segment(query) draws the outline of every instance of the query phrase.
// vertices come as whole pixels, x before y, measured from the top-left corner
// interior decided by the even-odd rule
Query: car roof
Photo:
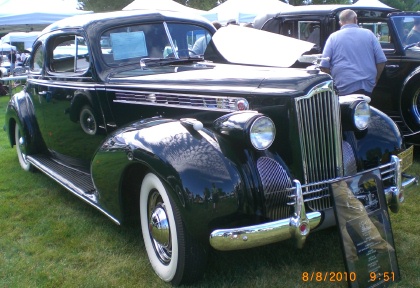
[[[109,12],[77,15],[60,20],[50,25],[43,30],[42,34],[57,30],[68,28],[82,28],[87,29],[92,26],[96,26],[102,23],[103,25],[106,19],[106,26],[113,26],[121,24],[128,20],[128,24],[136,20],[139,22],[152,21],[174,21],[179,20],[184,21],[199,22],[212,25],[207,19],[197,14],[165,10],[145,10],[139,9],[137,10],[129,10]]]
[[[294,6],[288,9],[277,14],[276,17],[288,15],[300,15],[304,14],[317,15],[335,14],[347,9],[351,9],[356,11],[363,10],[375,11],[388,12],[388,13],[400,11],[400,10],[390,7],[361,6],[355,4],[351,5],[335,4],[330,4],[326,5],[316,5]]]

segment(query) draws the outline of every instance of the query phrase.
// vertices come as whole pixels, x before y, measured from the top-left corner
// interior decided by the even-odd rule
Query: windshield
[[[211,33],[202,27],[188,24],[164,23],[158,23],[154,24],[145,24],[114,28],[105,32],[101,35],[100,42],[103,59],[108,65],[112,66],[124,64],[139,64],[141,59],[148,58],[154,58],[161,59],[168,58],[183,59],[203,54],[206,47],[211,38]]]
[[[420,14],[415,15],[411,15],[399,16],[392,17],[392,21],[393,21],[396,28],[397,34],[404,46],[420,42]]]

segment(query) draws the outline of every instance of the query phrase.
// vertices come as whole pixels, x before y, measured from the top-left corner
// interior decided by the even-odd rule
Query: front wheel
[[[23,131],[21,131],[20,127],[17,123],[15,126],[15,140],[16,150],[19,162],[20,165],[23,170],[28,171],[34,171],[34,167],[31,163],[27,161],[27,140],[25,136],[24,135]]]
[[[191,283],[199,279],[203,275],[206,262],[206,251],[200,244],[193,240],[186,230],[178,208],[170,198],[166,188],[157,176],[152,173],[148,173],[144,178],[141,186],[140,197],[140,216],[142,232],[147,253],[152,266],[155,272],[161,279],[174,285],[186,284]]]

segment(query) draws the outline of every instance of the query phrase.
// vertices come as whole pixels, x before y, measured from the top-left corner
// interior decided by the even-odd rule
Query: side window
[[[317,21],[299,21],[298,24],[298,39],[314,43],[318,46],[320,45],[320,23]]]
[[[284,23],[280,24],[280,34],[298,39],[298,29],[296,28],[297,26],[295,22],[296,21],[285,21]]]
[[[40,73],[42,70],[44,63],[44,57],[42,49],[44,47],[41,45],[37,45],[39,46],[35,47],[33,54],[32,52],[33,58],[31,61],[30,68],[31,72],[38,73]]]
[[[89,66],[89,52],[85,42],[84,38],[76,35],[59,36],[53,40],[54,46],[52,49],[53,50],[52,57],[50,64],[50,68],[52,72],[63,73],[75,73],[79,74],[84,72],[88,70]]]
[[[385,22],[367,22],[359,21],[359,26],[370,30],[374,33],[381,45],[384,50],[393,50],[395,47],[393,43],[393,39],[391,37],[389,30],[388,24]]]
[[[314,43],[318,46],[320,46],[320,21],[305,21],[287,20],[281,25],[280,30],[280,34],[302,40]]]

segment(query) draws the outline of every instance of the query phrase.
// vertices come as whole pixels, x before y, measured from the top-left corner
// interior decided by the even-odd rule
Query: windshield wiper
[[[174,64],[187,64],[195,62],[203,61],[204,59],[203,57],[194,55],[187,58],[172,58],[174,57],[168,58],[142,58],[140,61],[140,65],[141,69],[148,68],[146,67],[151,67],[166,66]]]

